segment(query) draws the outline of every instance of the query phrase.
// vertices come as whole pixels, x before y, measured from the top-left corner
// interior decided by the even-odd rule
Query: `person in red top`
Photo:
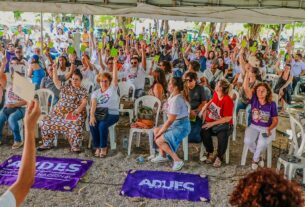
[[[214,167],[221,167],[222,158],[226,151],[228,143],[228,139],[232,131],[233,119],[232,121],[234,104],[230,96],[228,95],[230,87],[230,83],[224,79],[222,79],[217,82],[213,96],[212,100],[207,103],[201,110],[202,116],[204,118],[205,122],[202,127],[201,132],[201,136],[204,145],[208,154],[205,162],[209,164],[213,163]],[[216,159],[213,155],[214,148],[212,138],[212,136],[217,136],[218,140],[218,145]]]

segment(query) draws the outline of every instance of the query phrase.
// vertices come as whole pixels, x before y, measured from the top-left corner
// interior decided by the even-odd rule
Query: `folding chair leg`
[[[204,146],[202,142],[201,144],[200,151],[200,155],[199,159],[201,160],[203,158],[204,154],[206,151]]]
[[[226,161],[226,164],[229,164],[229,160],[230,148],[230,140],[228,140],[228,142],[227,149],[225,155],[226,153],[226,159],[225,157]]]
[[[133,133],[132,128],[130,131],[128,145],[128,157],[131,153],[131,144],[132,146]]]
[[[113,126],[109,127],[110,144],[110,146],[111,150],[115,150],[116,148],[115,133],[115,125],[111,125]]]
[[[141,146],[140,145],[140,143],[141,133],[137,133],[137,147]]]
[[[268,145],[267,150],[267,167],[270,168],[272,167],[272,142]]]
[[[93,138],[91,132],[89,134],[88,147],[89,150],[92,146],[92,142]]]
[[[153,146],[153,138],[154,140],[153,135],[153,131],[151,130],[148,135],[149,137],[150,152],[150,156],[153,157],[155,156],[155,150]]]
[[[243,149],[241,161],[241,165],[244,166],[246,164],[246,160],[248,151],[248,145],[247,147],[244,143]]]
[[[183,145],[184,159],[186,161],[188,161],[188,137],[185,137],[183,140]]]

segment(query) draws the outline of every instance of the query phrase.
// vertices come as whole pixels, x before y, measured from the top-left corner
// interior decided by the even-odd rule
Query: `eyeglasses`
[[[76,78],[72,78],[73,81],[80,81],[80,79]]]
[[[185,82],[189,82],[189,83],[193,81],[192,79],[185,79]]]
[[[106,80],[102,80],[99,82],[104,83],[108,83],[110,81]]]
[[[21,53],[21,51],[17,51],[14,53]]]
[[[138,63],[136,62],[131,62],[132,65],[136,65]]]
[[[113,64],[113,62],[108,62],[108,64]]]

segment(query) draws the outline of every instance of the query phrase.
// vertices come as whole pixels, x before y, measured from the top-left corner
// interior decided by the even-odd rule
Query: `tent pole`
[[[44,43],[43,34],[43,14],[41,11],[40,16],[40,21],[41,35],[41,49],[40,47],[41,51],[41,54],[43,54],[43,41]]]
[[[93,33],[94,29],[94,15],[90,15],[89,18],[89,31],[90,37],[91,37],[93,38],[89,38],[89,53],[91,58],[92,52],[93,47],[92,49],[92,47],[94,43],[94,37],[93,35],[94,31]]]
[[[280,47],[281,38],[281,34],[283,29],[283,24],[280,24],[280,30],[278,38],[279,38],[277,51],[279,51]]]

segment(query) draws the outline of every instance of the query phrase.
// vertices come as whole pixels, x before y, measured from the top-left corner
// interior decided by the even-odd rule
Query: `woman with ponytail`
[[[154,135],[155,141],[159,149],[159,155],[151,160],[155,163],[165,162],[170,161],[166,155],[166,154],[170,156],[174,161],[172,170],[179,171],[183,167],[184,163],[178,156],[176,152],[179,146],[182,141],[189,133],[191,128],[190,125],[188,109],[187,100],[183,94],[184,86],[182,78],[174,77],[170,79],[168,86],[168,91],[170,92],[170,96],[168,99],[165,107],[168,119],[162,127],[154,129]]]

